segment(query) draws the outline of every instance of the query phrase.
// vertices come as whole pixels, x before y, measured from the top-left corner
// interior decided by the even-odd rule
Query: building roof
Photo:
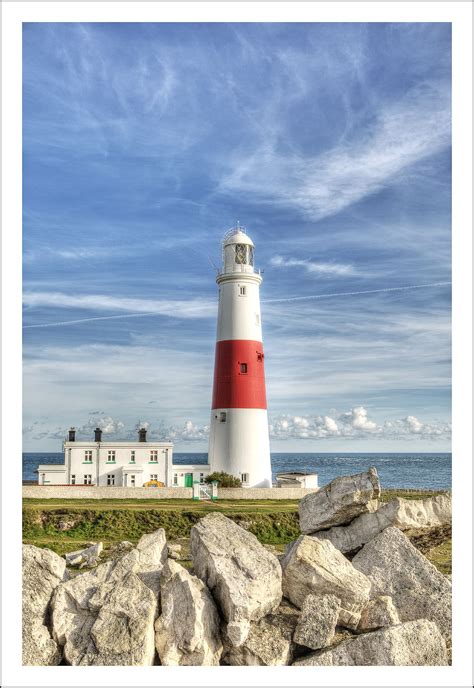
[[[314,471],[313,473],[293,471],[293,472],[278,473],[276,477],[278,478],[293,477],[305,477],[314,475],[318,475]]]

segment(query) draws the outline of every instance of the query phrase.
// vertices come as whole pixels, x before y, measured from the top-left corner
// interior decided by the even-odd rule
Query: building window
[[[262,352],[258,352],[257,350],[257,361],[261,362],[263,361],[264,355]]]
[[[176,486],[178,485],[178,474],[174,474],[173,477],[173,485]]]
[[[246,244],[235,244],[235,260],[236,264],[253,265],[253,247]]]
[[[158,462],[158,451],[156,450],[151,450],[150,453],[150,462]]]
[[[110,486],[114,486],[115,484],[115,475],[113,474],[108,474],[107,477],[107,485]]]
[[[158,481],[158,474],[150,474],[150,480],[157,481]]]
[[[235,263],[238,264],[247,264],[247,245],[245,244],[236,244],[235,247]]]
[[[247,473],[242,473],[241,476],[241,480],[242,484],[247,484],[249,481],[249,474]]]
[[[84,461],[88,463],[92,463],[92,450],[86,450],[85,453]]]
[[[130,475],[130,485],[133,487],[135,487],[135,475]]]
[[[73,473],[73,475],[71,475],[71,485],[75,485],[76,483],[76,477]]]
[[[115,450],[109,450],[108,452],[108,456],[107,461],[111,463],[115,463],[116,458],[116,454]]]
[[[248,368],[247,363],[240,363],[240,374],[247,374],[248,370]]]
[[[239,289],[239,295],[242,296],[246,296],[246,287],[244,286],[240,286]]]
[[[200,473],[200,479],[199,481],[202,485],[204,482],[204,473]]]
[[[130,461],[131,463],[135,463],[135,451],[133,450],[132,449],[130,457]]]
[[[84,474],[84,485],[91,485],[92,483],[92,475],[90,474]]]
[[[219,415],[219,422],[224,423],[226,422],[227,415],[225,411],[221,411]]]

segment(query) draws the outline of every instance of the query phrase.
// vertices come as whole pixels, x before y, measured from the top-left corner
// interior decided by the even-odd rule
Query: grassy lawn
[[[76,510],[121,510],[125,509],[136,510],[182,511],[205,512],[219,511],[224,513],[229,512],[255,512],[264,513],[287,512],[297,512],[299,500],[232,500],[200,501],[189,499],[102,499],[99,500],[81,499],[23,499],[23,507],[45,510],[71,509]]]
[[[138,499],[23,499],[23,508],[35,508],[45,510],[68,509],[96,509],[119,510],[124,508],[141,510],[156,509],[163,511],[189,510],[206,512],[210,511],[233,512],[262,512],[272,513],[284,511],[297,511],[299,500],[280,500],[262,499],[236,500],[198,501],[190,499]],[[400,489],[396,490],[387,489],[382,491],[379,501],[386,502],[397,497],[408,499],[424,499],[446,491],[421,491]]]
[[[163,527],[169,541],[182,543],[185,551],[192,526],[207,513],[215,511],[221,512],[252,533],[264,544],[271,544],[282,552],[287,544],[299,536],[298,500],[218,500],[214,502],[176,499],[103,499],[99,500],[75,499],[24,499],[23,504],[23,543],[50,548],[61,555],[84,547],[91,542],[103,541],[105,557],[118,542],[126,540],[136,544],[142,535]],[[451,573],[451,532],[441,532],[433,536],[415,533],[407,533],[414,543],[442,573]],[[396,497],[415,499],[425,498],[439,493],[435,491],[422,493],[406,490],[383,490],[381,501],[385,502]],[[185,555],[184,562],[190,562]]]

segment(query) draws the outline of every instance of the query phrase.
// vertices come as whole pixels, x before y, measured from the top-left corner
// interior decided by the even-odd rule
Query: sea
[[[372,466],[376,467],[383,488],[427,489],[438,490],[451,489],[451,470],[452,460],[451,453],[271,453],[271,460],[274,480],[277,473],[293,471],[317,472],[319,485],[323,486],[338,476],[363,472]],[[40,463],[64,463],[63,453],[37,452],[25,452],[23,456],[23,481],[37,480],[36,469]],[[208,459],[207,453],[178,453],[173,453],[173,463],[178,465],[191,463],[206,464]]]

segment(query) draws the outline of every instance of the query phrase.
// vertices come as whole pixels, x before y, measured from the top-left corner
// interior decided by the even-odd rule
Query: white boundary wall
[[[43,499],[88,499],[92,500],[111,499],[192,499],[193,493],[192,488],[175,487],[171,488],[130,488],[116,487],[78,486],[27,486],[22,487],[22,498]],[[218,500],[224,500],[269,499],[273,500],[288,499],[294,499],[299,500],[307,494],[318,491],[317,489],[307,488],[220,488],[218,492]]]

